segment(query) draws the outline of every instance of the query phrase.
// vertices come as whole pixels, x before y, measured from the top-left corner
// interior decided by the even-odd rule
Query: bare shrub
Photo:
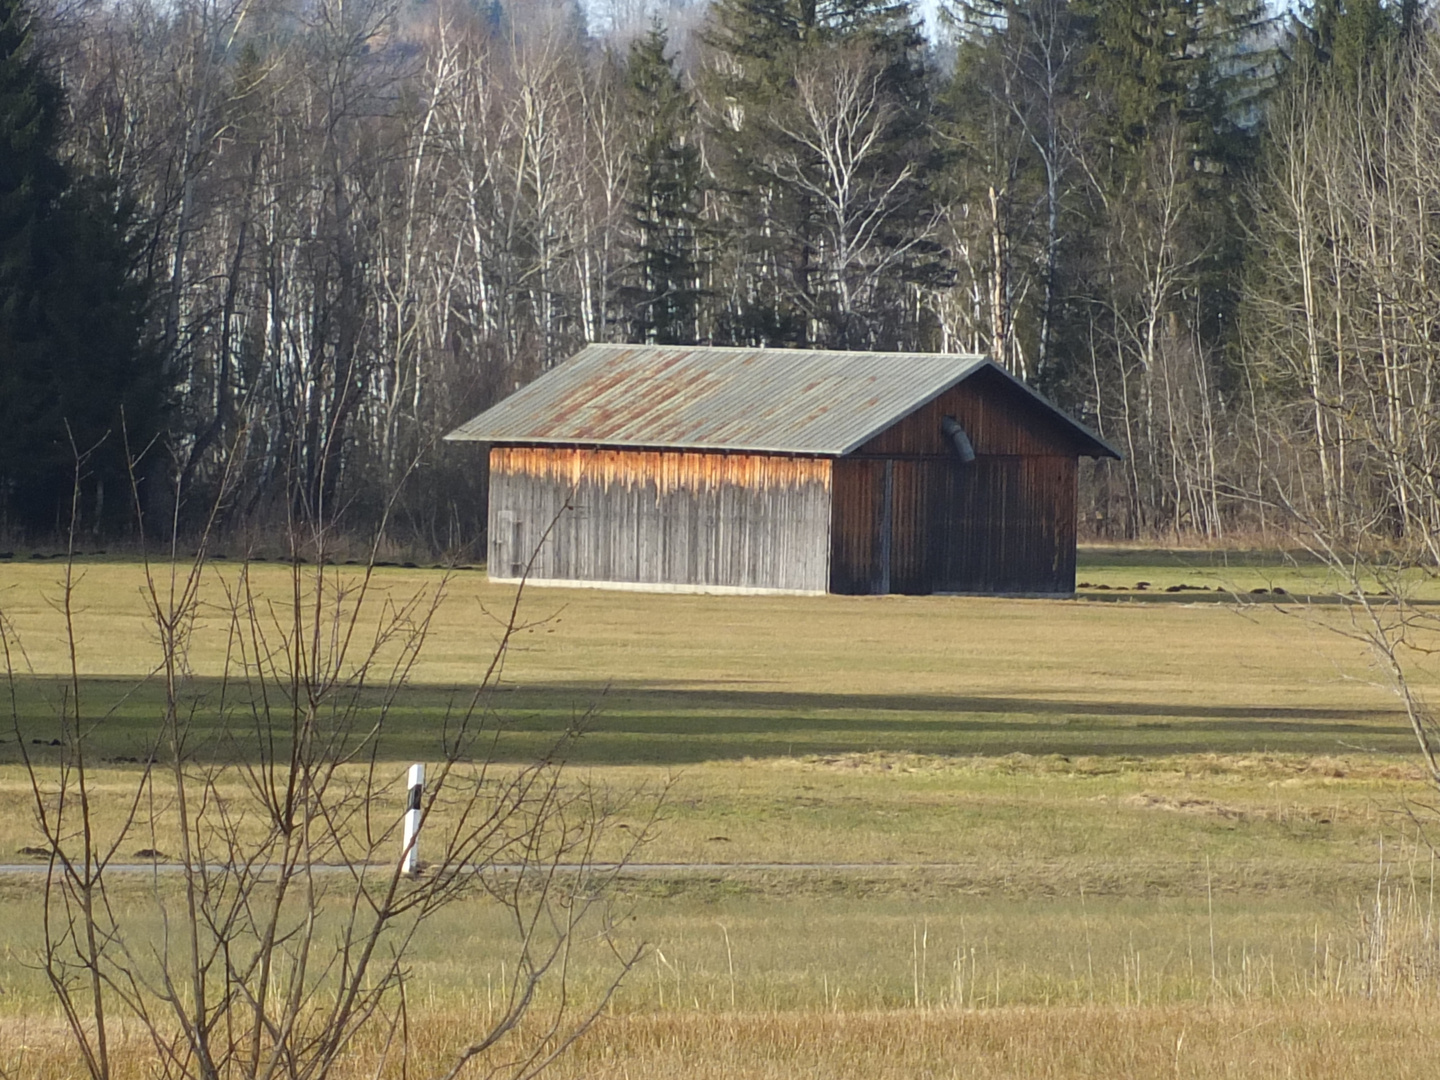
[[[247,561],[222,574],[207,562],[207,540],[185,559],[172,540],[161,557],[144,557],[145,590],[156,644],[154,669],[135,690],[161,700],[151,740],[119,807],[113,791],[98,791],[97,746],[115,715],[92,707],[73,615],[84,596],[83,574],[71,553],[62,570],[56,607],[69,647],[70,669],[54,710],[58,764],[48,765],[24,741],[32,731],[16,690],[26,671],[22,644],[0,610],[0,631],[13,722],[48,863],[43,879],[44,933],[38,958],[72,1041],[93,1080],[120,1076],[112,1043],[120,1025],[148,1039],[157,1075],[169,1078],[325,1080],[361,1042],[382,1047],[377,1068],[410,1062],[406,1004],[413,947],[428,919],[462,900],[500,906],[515,931],[498,1003],[475,1029],[453,1031],[444,1078],[480,1065],[491,1075],[526,1077],[540,1072],[587,1028],[641,952],[621,944],[607,915],[606,888],[647,829],[631,829],[620,854],[601,864],[596,857],[618,797],[564,776],[565,756],[589,717],[581,716],[532,762],[505,766],[496,756],[503,725],[491,702],[513,636],[525,629],[518,592],[509,610],[494,616],[495,642],[470,686],[437,716],[421,813],[422,872],[408,878],[400,868],[404,767],[386,761],[387,740],[449,580],[398,598],[377,584],[374,553],[362,567],[338,568],[330,560],[326,527],[292,527],[284,593],[265,590]],[[578,1002],[567,987],[567,962],[581,932],[613,950],[613,977],[598,996]],[[201,676],[190,663],[197,626],[223,627],[224,654],[218,675]],[[136,850],[154,865],[137,873]],[[137,887],[144,893],[143,916],[132,901]]]

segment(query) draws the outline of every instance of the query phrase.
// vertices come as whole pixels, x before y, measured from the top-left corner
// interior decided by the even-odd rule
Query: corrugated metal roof
[[[984,367],[1004,372],[985,357],[972,355],[593,344],[448,435],[446,439],[500,443],[633,446],[841,456]],[[1038,402],[1074,429],[1098,454],[1119,456],[1111,448],[1031,391]]]

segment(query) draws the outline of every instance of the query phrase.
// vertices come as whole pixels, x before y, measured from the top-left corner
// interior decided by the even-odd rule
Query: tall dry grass
[[[799,1077],[825,1077],[829,1080],[1043,1078],[1197,1078],[1312,1077],[1327,1080],[1426,1077],[1434,1076],[1433,1032],[1440,1008],[1410,1004],[1397,1008],[1356,1004],[1324,1006],[1161,1008],[1093,1007],[759,1015],[727,1014],[627,1017],[602,1025],[554,1075],[557,1080],[642,1080],[788,1080]]]
[[[1437,1002],[1348,1000],[1251,1006],[1142,1007],[1102,1006],[767,1013],[701,1012],[619,1015],[603,1019],[548,1075],[555,1080],[762,1080],[915,1080],[919,1078],[1058,1080],[1179,1077],[1188,1080],[1255,1080],[1266,1076],[1323,1080],[1401,1080],[1435,1076],[1434,1033],[1440,1020]],[[340,1073],[340,1080],[392,1080],[429,1075],[448,1047],[447,1033],[474,1019],[461,1008],[413,1008],[408,1021],[414,1056],[403,1063],[379,1033],[357,1049]],[[8,1076],[30,1080],[68,1080],[74,1073],[56,1029],[32,1019],[0,1025],[0,1065]],[[141,1039],[123,1040],[116,1056],[124,1078],[147,1075]]]
[[[1210,1080],[1280,1076],[1334,1080],[1435,1076],[1434,1032],[1440,1028],[1440,939],[1430,881],[1412,873],[1386,879],[1360,904],[1348,933],[1316,940],[1313,967],[1281,982],[1264,954],[1169,987],[1189,999],[1152,1004],[1136,961],[1134,993],[1108,984],[1103,1001],[1005,1005],[957,961],[950,986],[932,976],[925,990],[923,928],[914,942],[915,995],[901,1007],[844,1004],[840,995],[807,1007],[736,1008],[736,970],[711,972],[714,992],[687,1002],[663,989],[663,976],[680,977],[669,959],[652,955],[653,973],[637,972],[627,1004],[614,1008],[547,1075],[559,1080],[749,1080],[917,1078],[1043,1078],[1179,1077]],[[484,1025],[498,1005],[484,985],[436,987],[416,978],[411,983],[401,1031],[374,1029],[354,1044],[336,1080],[405,1080],[433,1075],[454,1054],[456,1033]],[[0,1018],[0,1077],[69,1080],[79,1063],[59,1020],[32,1009]],[[152,1066],[144,1033],[121,1026],[115,1033],[117,1078],[141,1080]],[[662,989],[650,994],[645,987],[651,974],[662,977]],[[476,1076],[503,1062],[493,1058],[477,1062]],[[754,988],[741,984],[739,1001],[755,1000]],[[996,972],[999,979],[1018,982],[1021,972]],[[751,957],[737,957],[741,980]]]

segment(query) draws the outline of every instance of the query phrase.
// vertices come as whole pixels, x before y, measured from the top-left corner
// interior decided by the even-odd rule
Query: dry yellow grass
[[[553,1074],[556,1078],[642,1080],[788,1080],[795,1077],[824,1077],[830,1080],[914,1080],[918,1078],[1049,1080],[1180,1077],[1202,1080],[1302,1077],[1330,1080],[1430,1077],[1434,1075],[1433,1034],[1440,1012],[1435,1006],[1387,1003],[1308,1007],[1126,1009],[1122,1008],[1014,1008],[989,1011],[628,1017],[607,1023]]]
[[[1435,1074],[1434,1034],[1440,1015],[1435,1003],[1390,1001],[1170,1008],[1075,1007],[837,1012],[634,1014],[606,1017],[545,1075],[556,1080],[784,1080],[809,1076],[831,1080],[1159,1080],[1253,1080],[1277,1076],[1302,1080],[1427,1080]],[[27,1080],[71,1080],[78,1063],[63,1056],[63,1041],[52,1022],[33,1020],[0,1024],[0,1069]],[[469,1011],[421,1009],[409,1018],[415,1053],[407,1075],[431,1075],[456,1047],[456,1034],[475,1018]],[[335,1080],[390,1079],[405,1075],[397,1059],[376,1071],[380,1047],[363,1045]],[[143,1043],[133,1037],[121,1042],[119,1075],[142,1077],[147,1057]]]

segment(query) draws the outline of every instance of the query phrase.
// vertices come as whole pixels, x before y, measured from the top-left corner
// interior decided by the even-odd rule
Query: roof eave
[[[445,441],[467,442],[506,446],[574,447],[599,450],[607,449],[618,450],[750,454],[768,454],[800,457],[831,458],[842,456],[842,452],[832,448],[822,448],[758,444],[748,445],[689,442],[683,444],[631,442],[614,440],[585,440],[581,439],[527,436],[478,436],[463,434],[457,431],[443,437]]]

